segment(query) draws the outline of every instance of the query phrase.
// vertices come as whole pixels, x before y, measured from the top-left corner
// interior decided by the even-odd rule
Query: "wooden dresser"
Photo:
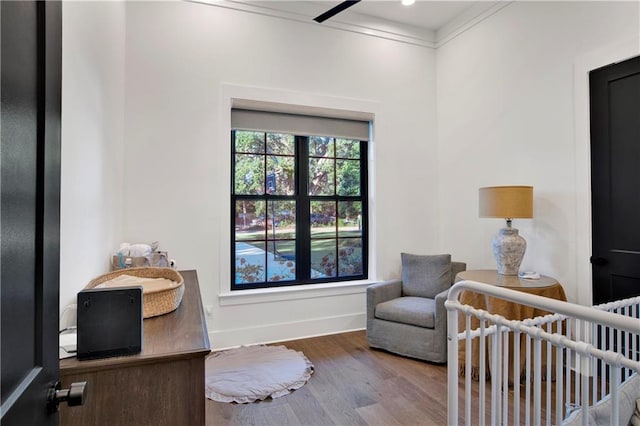
[[[87,394],[84,406],[70,407],[60,404],[60,425],[137,425],[205,425],[204,360],[210,348],[196,271],[181,271],[185,284],[185,292],[180,306],[172,313],[143,320],[143,346],[141,354],[93,360],[79,361],[75,358],[60,360],[60,372],[62,387],[67,389],[72,382],[87,381]]]

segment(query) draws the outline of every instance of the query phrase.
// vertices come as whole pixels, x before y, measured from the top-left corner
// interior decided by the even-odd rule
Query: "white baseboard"
[[[366,312],[329,317],[325,317],[287,323],[268,324],[238,329],[209,331],[209,337],[212,350],[216,351],[245,345],[264,344],[340,333],[365,329],[366,322]]]

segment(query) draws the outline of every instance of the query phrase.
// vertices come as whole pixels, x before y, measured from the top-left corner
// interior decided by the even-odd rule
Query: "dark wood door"
[[[640,295],[640,56],[620,63],[610,65],[590,72],[592,208],[592,247],[593,303],[600,303]]]
[[[58,377],[59,221],[60,179],[61,25],[61,2],[1,1],[0,5],[1,23],[1,182],[1,381],[1,400],[0,423],[4,425],[57,425],[59,415],[48,411],[48,396]]]

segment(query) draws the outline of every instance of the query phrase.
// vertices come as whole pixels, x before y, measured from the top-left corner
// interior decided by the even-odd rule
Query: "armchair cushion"
[[[451,273],[451,254],[431,255],[416,255],[405,253],[401,253],[402,271],[402,286],[403,296],[410,296],[434,299],[437,294],[449,288],[452,280]]]
[[[433,329],[435,321],[434,315],[435,313],[435,300],[421,297],[402,297],[378,304],[375,309],[375,317],[379,319],[395,322],[409,324],[421,327]]]

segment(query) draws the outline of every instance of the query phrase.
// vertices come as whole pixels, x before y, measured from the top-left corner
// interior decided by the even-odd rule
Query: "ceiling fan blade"
[[[336,6],[327,11],[313,19],[320,24],[321,23],[337,14],[350,7],[361,1],[362,0],[348,0],[340,3]]]

